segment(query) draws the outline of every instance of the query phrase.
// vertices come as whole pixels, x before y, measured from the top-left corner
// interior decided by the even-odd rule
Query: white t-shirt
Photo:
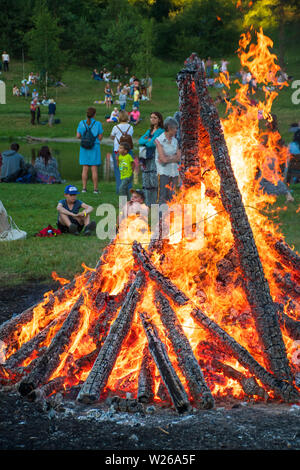
[[[3,62],[5,61],[9,62],[9,54],[2,54],[2,58]]]
[[[126,123],[119,123],[112,128],[111,135],[114,136],[114,151],[117,152],[119,148],[119,141],[123,134],[121,133],[126,133],[131,136],[133,135],[133,128],[130,124]]]
[[[175,177],[179,175],[178,168],[179,164],[174,162],[170,163],[164,164],[159,163],[158,158],[158,152],[156,147],[155,156],[157,171],[157,175],[163,175]],[[173,136],[170,142],[165,135],[165,131],[155,140],[160,143],[166,156],[173,156],[177,152],[178,146],[178,140]]]

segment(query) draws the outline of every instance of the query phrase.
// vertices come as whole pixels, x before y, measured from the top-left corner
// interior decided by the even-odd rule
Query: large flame
[[[218,345],[214,345],[210,334],[197,325],[189,313],[196,304],[251,353],[256,360],[267,368],[243,285],[242,275],[233,249],[233,239],[229,217],[220,200],[220,182],[209,143],[200,134],[199,142],[202,179],[191,187],[182,189],[169,204],[173,213],[170,228],[169,242],[165,241],[161,251],[152,253],[152,262],[167,276],[191,299],[191,303],[182,307],[171,304],[174,309],[214,396],[232,396],[242,398],[244,393],[239,383],[212,370],[211,363],[214,357],[237,369],[247,376],[249,372],[244,369]],[[299,313],[299,303],[284,299],[273,275],[278,269],[278,255],[267,242],[269,234],[275,239],[283,238],[279,228],[262,212],[275,198],[266,194],[260,188],[261,179],[265,178],[275,184],[282,178],[280,168],[287,160],[287,150],[280,146],[280,133],[267,124],[272,122],[271,106],[281,87],[287,85],[278,81],[279,67],[276,63],[276,56],[269,51],[273,42],[260,31],[256,35],[257,42],[253,44],[251,33],[242,35],[238,52],[242,67],[251,73],[261,88],[257,98],[251,95],[248,84],[234,81],[235,95],[227,104],[227,114],[222,123],[233,168],[253,232],[273,300],[284,304],[286,313],[296,318]],[[76,361],[96,349],[96,341],[89,333],[95,322],[104,315],[103,307],[95,308],[93,291],[86,287],[86,272],[77,277],[73,289],[61,300],[56,300],[45,316],[45,307],[52,293],[47,294],[43,302],[34,309],[32,320],[25,325],[17,328],[6,351],[6,360],[24,344],[48,326],[49,331],[38,349],[47,347],[61,327],[67,313],[82,293],[85,301],[80,308],[81,320],[79,327],[73,334],[57,368],[50,378],[66,377],[65,388],[75,385],[85,380],[92,366],[92,361],[85,369],[76,367]],[[142,353],[147,340],[137,312],[146,311],[156,326],[177,372],[187,390],[186,382],[178,366],[176,356],[162,326],[160,317],[154,305],[154,283],[150,280],[137,307],[130,332],[125,340],[106,387],[106,391],[129,392],[136,397],[138,376],[142,360]],[[132,242],[139,239],[146,247],[150,240],[149,228],[142,219],[130,217],[102,258],[101,279],[96,287],[112,296],[118,296],[127,284],[134,266]],[[181,209],[186,204],[200,206],[203,236],[200,241],[194,241],[191,230],[181,230],[183,217]],[[290,361],[295,351],[295,344],[284,334],[284,339]],[[28,367],[38,354],[36,350],[21,366]],[[160,380],[158,371],[154,368],[155,389],[157,393]],[[229,76],[222,76],[222,80],[226,87],[230,86]],[[192,227],[193,215],[186,219]]]

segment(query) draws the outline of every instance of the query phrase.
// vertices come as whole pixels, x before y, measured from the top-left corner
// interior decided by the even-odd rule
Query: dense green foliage
[[[270,27],[277,28],[284,53],[284,28],[288,27],[290,35],[292,23],[299,19],[299,6],[296,0],[258,0],[251,2],[236,0],[63,0],[14,0],[12,9],[9,0],[2,0],[0,20],[0,47],[7,50],[15,58],[21,58],[23,54],[34,62],[51,63],[51,71],[58,79],[62,64],[66,65],[68,56],[70,63],[100,68],[106,67],[120,75],[125,67],[138,70],[144,56],[149,74],[155,65],[155,58],[183,61],[192,51],[197,52],[200,57],[229,55],[234,52],[240,33],[252,23],[256,26],[263,25],[269,34]],[[50,46],[45,53],[45,42]]]

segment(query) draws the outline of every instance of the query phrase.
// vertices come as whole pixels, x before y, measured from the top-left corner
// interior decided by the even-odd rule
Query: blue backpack
[[[93,125],[92,123],[91,127],[88,127],[84,121],[83,121],[85,128],[86,129],[81,139],[81,147],[85,148],[86,149],[91,149],[94,147],[95,141],[97,136],[94,136],[91,131],[92,128],[95,122],[94,120]]]

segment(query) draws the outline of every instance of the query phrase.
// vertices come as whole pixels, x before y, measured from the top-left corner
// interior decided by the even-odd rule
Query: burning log
[[[299,272],[300,272],[300,256],[293,250],[289,247],[289,245],[282,240],[277,241],[271,240],[273,241],[273,245],[275,249],[278,253],[282,257],[284,261]]]
[[[186,378],[191,395],[197,404],[199,404],[201,408],[206,409],[214,408],[214,401],[210,390],[207,386],[201,369],[193,353],[192,349],[176,316],[167,299],[156,290],[156,305],[160,314],[162,322],[165,326],[167,337],[168,335],[178,359],[179,367]]]
[[[57,377],[46,384],[37,389],[33,390],[28,394],[25,396],[30,400],[34,401],[37,399],[44,399],[50,396],[51,394],[56,393],[64,388],[64,382],[66,378],[67,377]]]
[[[239,382],[243,389],[246,395],[253,396],[255,395],[266,400],[268,399],[268,395],[262,387],[260,387],[254,377],[247,377],[243,375],[243,374],[232,367],[217,360],[218,359],[212,359],[212,366],[216,371],[220,371],[226,376],[235,380]]]
[[[142,362],[138,380],[138,391],[137,398],[139,402],[144,403],[148,403],[152,401],[154,397],[154,381],[153,379],[154,365],[151,354],[150,354],[148,346],[145,346],[143,352],[143,360]]]
[[[207,90],[204,70],[201,62],[197,58],[198,70],[195,75],[195,85],[198,96],[200,117],[203,124],[209,135],[216,168],[220,177],[221,195],[222,203],[230,218],[236,249],[239,255],[240,263],[246,282],[246,292],[256,324],[256,328],[270,369],[277,377],[292,382],[292,376],[278,320],[276,307],[271,297],[268,283],[265,277],[251,228],[231,164],[226,143],[217,110]]]
[[[24,325],[32,320],[35,308],[41,304],[41,301],[18,315],[12,318],[3,323],[0,327],[0,340],[8,342],[10,337],[19,327]],[[48,316],[52,311],[56,299],[60,301],[67,296],[73,289],[75,285],[75,280],[67,284],[60,288],[55,292],[50,294],[46,302],[42,307],[44,311],[43,316],[44,318]]]
[[[279,320],[280,324],[285,330],[287,334],[291,339],[296,340],[300,340],[300,322],[295,320],[284,313],[280,311],[279,316]]]
[[[186,185],[191,185],[195,180],[189,178],[186,172],[192,169],[198,174],[200,169],[199,160],[199,127],[200,121],[198,101],[198,97],[195,90],[194,81],[194,75],[196,71],[192,64],[186,64],[185,70],[178,74],[177,81],[179,92],[180,127],[181,129],[181,151],[182,153],[180,169],[180,174]]]
[[[134,281],[128,293],[118,316],[110,329],[109,333],[91,370],[88,377],[82,387],[78,395],[77,400],[81,402],[88,403],[94,402],[98,400],[106,384],[113,367],[115,363],[123,342],[129,331],[131,326],[136,306],[141,294],[141,290],[144,280],[144,276],[142,272],[138,272]]]
[[[71,310],[63,325],[53,339],[47,350],[41,358],[37,361],[36,365],[27,377],[26,377],[20,382],[19,389],[20,393],[24,396],[25,391],[34,389],[48,381],[54,371],[58,366],[60,362],[60,357],[68,346],[70,338],[74,330],[79,327],[81,316],[80,309],[84,302],[83,294],[81,294],[79,298]]]
[[[284,275],[279,271],[277,270],[273,272],[273,276],[278,286],[283,289],[286,293],[288,292],[291,297],[296,300],[300,300],[300,285],[294,281],[293,280],[290,273],[285,273]]]
[[[195,319],[195,320],[203,326],[227,348],[242,365],[252,373],[267,387],[273,390],[285,400],[290,402],[299,400],[300,396],[297,390],[290,384],[284,380],[278,378],[270,373],[258,363],[246,349],[238,343],[216,323],[208,317],[198,308],[195,308],[191,314]],[[144,255],[136,258],[142,268],[146,271],[150,270],[152,279],[155,279],[159,286],[164,290],[164,276],[162,276],[154,265],[147,258],[148,256],[145,250],[137,243],[135,243],[135,253],[141,253]],[[167,293],[174,302],[178,299],[187,299],[185,303],[193,303],[177,287],[176,289],[169,289]],[[142,263],[141,259],[147,260],[147,263]]]
[[[144,248],[138,242],[134,241],[132,250],[135,260],[143,271],[148,274],[151,279],[158,283],[161,288],[165,294],[169,295],[178,305],[184,305],[188,301],[188,297],[173,284],[168,278],[158,271],[154,265],[151,261],[148,254]]]
[[[265,387],[274,391],[286,401],[291,402],[299,401],[300,397],[298,392],[289,382],[279,379],[273,375],[257,362],[249,352],[216,323],[208,317],[198,308],[196,308],[191,313],[192,316],[198,324],[202,325],[211,335],[221,342],[221,343],[231,355],[239,361],[242,366],[248,370],[257,378],[258,378]]]
[[[53,320],[50,324],[34,337],[30,340],[22,345],[21,348],[8,358],[5,364],[10,368],[14,368],[20,366],[24,360],[30,356],[34,351],[38,351],[39,356],[46,350],[40,348],[41,343],[46,339],[48,335],[52,328],[57,327],[59,328],[64,321],[68,314],[68,312],[65,312],[57,318]]]
[[[169,393],[171,399],[177,411],[181,413],[188,411],[190,407],[187,395],[171,363],[164,345],[161,341],[155,327],[148,318],[146,313],[139,313],[148,339],[149,349],[159,371],[162,379]]]

